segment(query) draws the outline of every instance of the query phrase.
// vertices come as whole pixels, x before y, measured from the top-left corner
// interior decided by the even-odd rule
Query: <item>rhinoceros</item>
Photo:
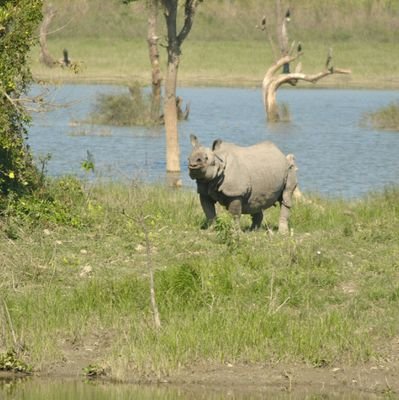
[[[288,233],[288,221],[292,204],[292,196],[297,184],[295,159],[292,154],[285,156],[273,142],[266,141],[247,147],[243,147],[217,139],[213,143],[212,148],[203,147],[196,136],[190,135],[192,151],[188,159],[189,176],[196,181],[202,209],[210,225],[216,218],[215,203],[219,203],[238,219],[241,214],[250,214],[252,219],[251,229],[258,229],[263,219],[263,210],[280,202],[279,232]]]

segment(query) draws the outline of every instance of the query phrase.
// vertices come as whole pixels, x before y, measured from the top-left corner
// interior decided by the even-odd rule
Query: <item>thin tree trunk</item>
[[[168,44],[167,51],[168,55],[167,66],[167,72],[165,84],[164,114],[166,135],[166,170],[173,173],[180,172],[180,151],[178,138],[177,121],[176,98],[177,77],[179,64],[180,47],[177,36],[177,29],[176,25],[177,17],[177,1],[169,1],[166,5],[165,13],[168,35]]]
[[[158,42],[159,38],[157,35],[157,24],[159,4],[158,0],[151,0],[149,3],[148,27],[147,38],[149,50],[149,54],[152,70],[152,86],[151,109],[151,120],[155,122],[159,120],[160,113],[161,93],[161,84],[162,80],[159,59],[159,55]]]
[[[177,121],[176,96],[177,75],[179,64],[179,59],[177,55],[168,60],[167,73],[165,85],[165,99],[164,112],[166,135],[166,146],[167,150],[166,159],[166,166],[167,172],[180,172],[180,151],[178,138]]]

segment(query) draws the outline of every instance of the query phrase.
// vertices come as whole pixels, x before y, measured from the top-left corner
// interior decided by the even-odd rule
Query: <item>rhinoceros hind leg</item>
[[[287,234],[289,232],[288,223],[289,218],[290,214],[290,208],[286,206],[282,201],[281,203],[280,212],[279,225],[278,229],[279,233],[283,234]]]
[[[259,213],[251,214],[252,220],[252,224],[250,229],[252,230],[256,230],[260,228],[263,218],[263,212],[261,211],[257,212]]]
[[[297,178],[296,174],[297,168],[295,162],[295,158],[291,153],[287,157],[289,164],[288,174],[285,186],[280,203],[281,208],[280,212],[279,227],[279,232],[283,234],[287,234],[289,230],[288,226],[288,222],[290,214],[290,210],[292,206],[292,202],[293,194],[297,186]]]

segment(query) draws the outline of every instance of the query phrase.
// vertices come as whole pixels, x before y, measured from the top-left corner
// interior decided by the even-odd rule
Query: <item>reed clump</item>
[[[90,123],[102,125],[125,126],[141,126],[150,125],[160,122],[151,120],[151,95],[144,93],[142,89],[138,83],[129,86],[129,93],[119,94],[99,94],[89,118]]]
[[[394,102],[376,111],[365,114],[362,119],[363,124],[372,126],[373,128],[378,129],[393,131],[399,131],[399,102]]]

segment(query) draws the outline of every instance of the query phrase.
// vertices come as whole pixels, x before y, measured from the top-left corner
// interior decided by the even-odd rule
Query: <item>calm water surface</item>
[[[363,113],[377,109],[399,99],[399,93],[394,91],[372,90],[294,89],[279,90],[278,101],[289,106],[292,123],[266,124],[260,89],[224,88],[181,88],[178,94],[191,102],[190,119],[179,124],[183,184],[190,187],[195,187],[187,174],[187,158],[190,151],[189,135],[194,132],[204,144],[210,145],[216,137],[244,145],[249,145],[264,140],[272,140],[286,153],[295,153],[298,166],[301,190],[315,192],[332,197],[341,196],[349,198],[359,197],[371,191],[378,191],[393,184],[399,185],[399,133],[379,131],[359,126]],[[93,156],[96,168],[96,176],[117,179],[136,178],[151,182],[163,180],[165,168],[165,143],[163,127],[147,128],[140,127],[128,128],[75,124],[75,121],[86,119],[99,93],[126,93],[126,89],[122,87],[98,85],[64,85],[51,89],[51,100],[60,103],[68,103],[69,107],[35,116],[29,140],[32,150],[37,157],[49,153],[53,154],[47,172],[54,176],[68,174],[82,175],[81,162],[86,158],[88,150]]]
[[[0,380],[0,399],[9,400],[127,400],[221,400],[229,399],[240,400],[258,400],[263,399],[286,400],[314,400],[318,399],[329,400],[373,400],[382,398],[376,395],[349,391],[345,392],[327,393],[324,389],[320,392],[308,392],[304,391],[287,393],[286,391],[267,388],[258,388],[249,392],[243,388],[236,390],[225,388],[207,388],[201,385],[196,385],[177,387],[169,387],[165,385],[142,386],[122,384],[114,384],[95,382],[69,381],[49,381],[38,379],[30,379],[23,381],[4,381]]]

